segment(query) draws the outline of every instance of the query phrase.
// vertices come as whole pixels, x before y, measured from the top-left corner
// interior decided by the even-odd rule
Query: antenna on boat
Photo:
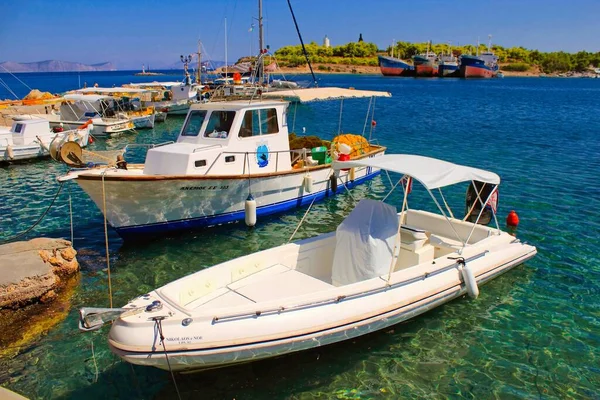
[[[316,88],[318,85],[317,81],[311,65],[309,57],[307,52],[296,20],[292,7],[290,0],[287,0],[288,5],[295,25],[299,38],[300,41],[302,46],[303,52],[307,61],[313,80],[313,82]]]
[[[225,30],[224,34],[225,40],[225,81],[227,85],[228,79],[228,63],[227,54],[228,56],[227,49],[227,20],[225,17],[225,23],[224,21],[225,26]]]
[[[477,43],[476,56],[479,56],[479,54],[480,40],[478,36]]]
[[[392,44],[391,52],[391,56],[393,59],[394,55],[395,39],[393,39]]]
[[[198,48],[197,52],[198,60],[198,65],[196,73],[196,83],[199,84],[201,83],[201,42],[202,41],[198,40]]]
[[[490,33],[488,36],[489,39],[488,44],[488,52],[491,52],[491,48],[492,36]]]

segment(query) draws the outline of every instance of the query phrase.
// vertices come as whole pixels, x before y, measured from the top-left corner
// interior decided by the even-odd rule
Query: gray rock
[[[70,242],[62,239],[38,238],[25,242],[18,242],[0,245],[0,308],[10,307],[12,308],[24,305],[40,300],[44,301],[49,300],[55,295],[54,291],[60,288],[61,278],[78,272],[79,266],[75,257],[76,252],[71,246]]]

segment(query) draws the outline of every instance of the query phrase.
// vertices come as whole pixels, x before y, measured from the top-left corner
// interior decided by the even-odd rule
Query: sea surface
[[[600,399],[600,85],[600,80],[578,79],[510,78],[492,80],[410,79],[352,75],[320,75],[320,85],[391,91],[393,97],[376,99],[376,127],[372,135],[392,153],[413,153],[492,170],[501,176],[499,216],[502,227],[509,210],[516,210],[521,221],[516,233],[519,238],[538,247],[537,257],[483,286],[479,299],[460,298],[405,323],[347,342],[266,361],[188,375],[174,375],[183,398],[222,399],[260,399],[487,398]],[[29,397],[49,399],[85,398],[176,399],[175,386],[169,372],[126,364],[110,353],[107,342],[108,326],[97,332],[81,334],[77,328],[77,309],[83,306],[109,306],[103,216],[74,182],[63,187],[48,215],[27,237],[45,236],[71,239],[69,203],[73,211],[73,238],[82,274],[57,306],[44,306],[55,321],[42,327],[31,343],[13,348],[13,355],[0,358],[0,384]],[[285,243],[306,211],[302,209],[260,220],[254,230],[238,224],[174,236],[139,245],[125,245],[109,227],[108,234],[114,305],[119,306],[138,295],[212,264]],[[60,186],[55,179],[67,169],[49,159],[0,168],[0,240],[18,234],[31,226],[48,207]],[[365,125],[368,99],[297,106],[292,124],[295,131],[330,138],[338,131],[362,133]],[[335,229],[359,197],[381,197],[390,186],[385,174],[354,190],[353,196],[343,194],[315,205],[295,237],[305,238]],[[95,142],[90,149],[110,149],[133,143],[157,143],[175,139],[184,119],[170,117],[154,129]],[[59,92],[78,86],[78,74],[19,74],[31,88]],[[141,80],[130,72],[84,73],[79,80],[104,86]],[[464,188],[448,192],[454,211],[463,212]],[[409,205],[428,207],[416,184]],[[5,74],[0,76],[13,90],[28,93],[13,78]],[[145,151],[141,147],[127,155],[129,161],[143,161]],[[166,77],[143,77],[149,81]]]

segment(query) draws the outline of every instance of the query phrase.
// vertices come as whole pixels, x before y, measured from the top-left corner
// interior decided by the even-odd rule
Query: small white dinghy
[[[478,295],[479,286],[535,256],[536,248],[499,229],[492,200],[497,199],[497,187],[501,179],[494,173],[421,156],[405,155],[384,155],[377,157],[345,162],[333,162],[336,169],[358,167],[378,168],[402,174],[402,180],[411,178],[421,183],[430,194],[441,214],[408,208],[408,185],[404,186],[404,199],[401,212],[397,213],[396,208],[380,201],[362,199],[336,231],[241,257],[189,275],[133,300],[122,309],[81,309],[81,330],[99,329],[105,321],[114,320],[109,336],[110,349],[129,363],[180,371],[219,367],[281,355],[346,340],[397,324],[467,293],[474,297]],[[489,209],[496,222],[494,228],[454,218],[442,196],[446,211],[440,204],[441,187],[469,181],[475,187],[475,200],[466,215],[477,222]],[[432,193],[432,189],[440,189],[440,195]]]

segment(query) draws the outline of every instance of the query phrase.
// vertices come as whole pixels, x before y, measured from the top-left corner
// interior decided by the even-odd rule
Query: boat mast
[[[225,17],[225,30],[224,34],[225,38],[225,75],[226,81],[225,79],[226,85],[228,82],[228,69],[227,50],[227,21]]]
[[[491,48],[492,36],[490,33],[488,36],[489,39],[488,44],[488,52],[491,53]]]
[[[394,55],[395,39],[393,39],[391,51],[391,56],[393,59]]]
[[[199,39],[198,42],[198,49],[197,53],[198,59],[198,65],[196,73],[196,82],[197,84],[201,84],[201,43]]]
[[[262,0],[258,0],[258,10],[259,14],[258,18],[259,30],[259,61],[258,81],[262,84],[264,79],[264,57],[263,59],[264,51],[264,42],[263,21],[262,4]]]

